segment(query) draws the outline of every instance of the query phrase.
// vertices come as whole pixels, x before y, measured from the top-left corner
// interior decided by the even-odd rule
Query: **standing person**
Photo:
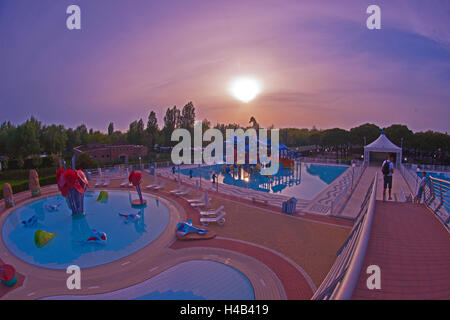
[[[215,184],[216,176],[215,172],[214,174],[213,172],[212,179],[212,183]]]
[[[175,174],[176,168],[174,165],[172,168],[172,173]]]
[[[191,180],[193,176],[193,171],[191,168],[189,171],[189,176]]]
[[[425,171],[424,173],[423,171],[422,175],[422,179],[419,184],[415,199],[414,198],[414,203],[420,204],[423,192],[425,188],[425,186],[427,182],[428,178]]]
[[[393,157],[392,155],[389,155],[388,159],[383,162],[381,169],[384,179],[383,200],[384,201],[385,201],[386,191],[387,188],[389,188],[389,200],[392,200],[391,192],[392,190],[392,183],[394,170]]]

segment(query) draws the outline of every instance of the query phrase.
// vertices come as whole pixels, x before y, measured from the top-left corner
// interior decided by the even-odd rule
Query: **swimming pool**
[[[192,173],[193,177],[199,177],[211,181],[211,177],[213,172],[217,174],[219,183],[222,183],[264,192],[280,194],[306,200],[311,200],[316,196],[344,172],[349,167],[342,165],[308,164],[302,163],[298,169],[294,170],[281,167],[277,174],[270,177],[264,176],[249,168],[245,169],[243,168],[234,170],[234,172],[226,173],[221,172],[223,165],[218,165],[204,166],[200,168],[193,168]],[[189,176],[191,168],[180,169],[180,173]]]
[[[159,237],[169,224],[170,212],[166,205],[155,198],[148,196],[143,196],[147,201],[147,208],[139,209],[132,208],[130,204],[130,197],[137,198],[137,194],[117,191],[109,191],[109,199],[105,202],[96,202],[99,192],[86,192],[85,201],[85,209],[86,215],[81,217],[73,217],[63,197],[59,195],[36,200],[16,209],[6,218],[2,228],[2,238],[7,248],[15,255],[24,261],[37,266],[54,269],[65,269],[68,265],[75,264],[82,268],[95,266],[111,262],[124,257],[141,249]],[[33,235],[39,229],[57,234],[45,247],[38,248],[35,244]],[[93,234],[93,229],[107,233],[107,240],[105,244],[84,242]],[[140,215],[134,221],[128,220],[118,214],[120,213]],[[32,218],[36,217],[36,222],[27,227],[21,222]],[[49,211],[46,206],[60,205],[55,211]]]
[[[423,171],[427,172],[427,176],[429,176],[443,180],[448,181],[450,182],[450,173],[442,172],[428,172],[425,170]],[[418,171],[420,172],[416,172],[416,174],[420,177],[418,178],[422,178],[422,171]]]
[[[176,265],[145,281],[133,286],[116,291],[103,294],[89,295],[64,295],[45,298],[48,299],[102,299],[143,300],[254,300],[255,296],[253,287],[247,277],[238,270],[228,265],[219,262],[208,260],[191,260]]]

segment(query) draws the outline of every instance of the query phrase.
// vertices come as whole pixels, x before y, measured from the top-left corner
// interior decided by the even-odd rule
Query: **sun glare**
[[[233,97],[243,102],[247,103],[254,99],[261,91],[261,87],[259,83],[256,79],[252,78],[246,78],[242,77],[232,81],[230,87],[230,91]]]

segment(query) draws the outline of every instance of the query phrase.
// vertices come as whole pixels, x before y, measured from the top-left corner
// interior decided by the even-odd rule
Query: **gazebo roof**
[[[366,151],[385,152],[401,152],[401,148],[396,145],[389,140],[385,135],[383,130],[381,134],[375,141],[368,145],[364,147],[365,152]]]

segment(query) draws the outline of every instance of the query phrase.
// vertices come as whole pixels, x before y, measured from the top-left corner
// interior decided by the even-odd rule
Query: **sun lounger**
[[[221,211],[219,215],[215,217],[201,217],[200,220],[201,224],[206,226],[207,225],[210,223],[216,223],[220,225],[224,225],[225,223],[225,215],[226,215],[225,211]]]
[[[127,179],[123,181],[120,185],[120,187],[124,187],[129,183],[128,178]]]
[[[144,188],[149,189],[151,189],[159,185],[157,183],[153,183],[153,184],[148,185]]]
[[[159,190],[163,188],[165,186],[166,182],[165,181],[161,181],[163,182],[159,185],[153,188],[153,190]]]
[[[184,199],[189,203],[203,202],[205,197],[203,194],[200,198],[192,199]]]
[[[180,192],[183,191],[184,187],[183,185],[179,185],[181,186],[177,189],[169,191],[171,194],[175,194]]]
[[[252,202],[255,203],[260,202],[266,205],[268,205],[268,200],[260,198],[254,197],[252,197]]]
[[[94,187],[98,187],[102,185],[101,179],[98,179],[95,184]]]
[[[203,216],[217,216],[224,208],[223,204],[222,206],[221,206],[215,210],[200,211],[200,215]]]
[[[195,208],[198,207],[203,207],[207,205],[208,204],[204,201],[200,202],[198,202],[190,203],[191,206]],[[209,198],[208,201],[210,200]]]
[[[103,184],[103,187],[105,187],[109,185],[109,179],[106,179]]]
[[[177,196],[182,196],[186,195],[191,192],[192,189],[190,188],[188,188],[183,191],[182,191],[174,194]]]

